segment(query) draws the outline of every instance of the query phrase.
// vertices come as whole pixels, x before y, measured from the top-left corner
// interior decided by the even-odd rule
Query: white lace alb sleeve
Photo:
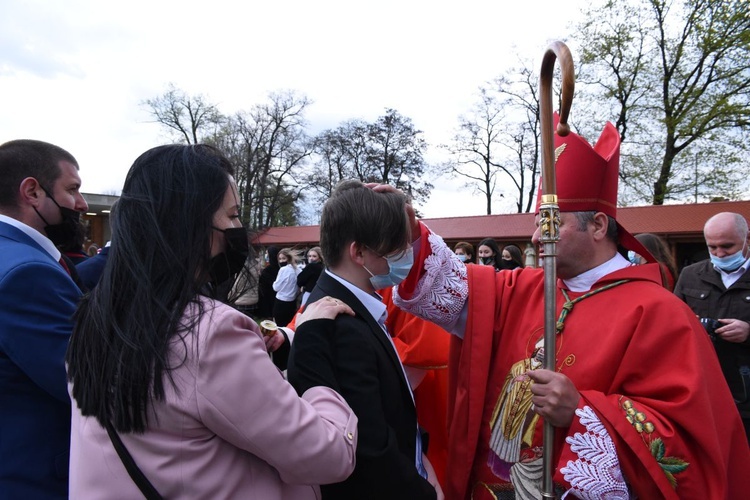
[[[590,406],[585,406],[575,412],[581,423],[586,429],[585,434],[577,433],[566,438],[566,442],[571,446],[571,450],[578,455],[578,459],[569,461],[560,471],[571,487],[561,498],[565,499],[568,495],[586,500],[607,499],[621,499],[626,500],[630,498],[628,488],[622,473],[614,444],[606,429]]]
[[[412,298],[407,300],[400,296],[397,287],[394,294],[394,303],[402,309],[417,316],[432,322],[450,331],[458,320],[468,296],[468,283],[466,267],[446,245],[440,236],[430,233],[428,239],[432,253],[425,259],[424,266],[425,271],[415,288]]]

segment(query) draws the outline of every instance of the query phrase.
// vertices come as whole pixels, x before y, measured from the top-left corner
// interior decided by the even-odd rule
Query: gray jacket
[[[750,270],[744,273],[729,289],[725,288],[720,275],[708,259],[687,267],[681,272],[675,288],[675,294],[690,306],[698,317],[715,319],[724,318],[739,319],[750,323]],[[744,419],[750,417],[750,364],[750,337],[743,343],[733,343],[718,338],[712,340],[726,379]],[[743,381],[742,371],[744,366],[746,374]]]

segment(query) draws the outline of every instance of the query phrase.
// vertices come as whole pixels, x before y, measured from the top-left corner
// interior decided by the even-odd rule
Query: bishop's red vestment
[[[556,342],[556,369],[571,379],[582,397],[570,428],[557,428],[554,464],[557,488],[583,498],[600,498],[623,485],[640,498],[741,498],[750,491],[750,456],[742,425],[708,338],[694,315],[681,301],[661,286],[661,274],[656,264],[622,268],[599,279],[588,293],[569,292],[558,282],[557,312],[567,303]],[[533,498],[540,479],[543,422],[530,407],[530,394],[517,375],[538,366],[539,343],[543,336],[543,271],[529,268],[498,272],[481,266],[463,266],[438,237],[422,226],[421,247],[412,273],[398,289],[395,302],[406,310],[440,324],[450,331],[462,317],[465,324],[463,339],[454,338],[450,361],[449,454],[446,498],[503,498],[503,492],[516,486],[516,497]]]

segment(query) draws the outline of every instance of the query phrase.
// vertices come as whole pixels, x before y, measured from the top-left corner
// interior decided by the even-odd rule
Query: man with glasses
[[[339,386],[332,388],[342,394],[359,418],[359,438],[356,469],[346,481],[321,487],[324,499],[380,498],[399,499],[428,499],[443,498],[431,465],[424,455],[425,446],[418,428],[414,402],[409,382],[385,324],[386,306],[375,291],[398,284],[409,273],[413,256],[409,223],[405,212],[406,198],[402,193],[377,193],[358,181],[343,181],[323,208],[320,228],[322,253],[328,267],[320,277],[310,296],[308,304],[327,296],[351,306],[356,316],[341,315],[334,320],[317,320],[316,329],[295,337],[288,365],[288,378],[300,394],[325,381],[318,375],[333,372]]]

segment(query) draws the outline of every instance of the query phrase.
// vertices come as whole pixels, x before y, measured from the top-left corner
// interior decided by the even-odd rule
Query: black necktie
[[[71,278],[78,288],[84,293],[88,291],[87,287],[82,283],[75,268],[75,264],[68,258],[62,253],[59,262],[60,264],[67,273]]]

